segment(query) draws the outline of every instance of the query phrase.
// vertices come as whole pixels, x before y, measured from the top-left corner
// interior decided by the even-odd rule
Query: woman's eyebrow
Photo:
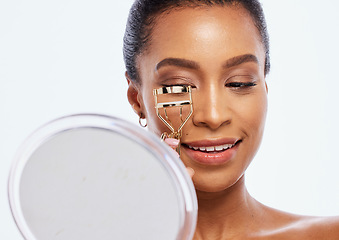
[[[181,58],[166,58],[156,64],[155,70],[157,71],[158,70],[162,67],[167,66],[174,66],[186,68],[191,69],[199,69],[200,67],[198,63],[194,61],[189,60]]]
[[[257,57],[251,54],[243,54],[245,55],[240,55],[229,59],[223,64],[223,68],[229,68],[248,62],[253,62],[259,64],[259,61]]]

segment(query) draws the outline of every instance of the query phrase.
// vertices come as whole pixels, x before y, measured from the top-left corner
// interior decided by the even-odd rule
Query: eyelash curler
[[[162,121],[171,131],[171,133],[163,132],[161,135],[161,139],[164,140],[167,138],[174,138],[180,140],[182,136],[182,129],[185,124],[191,116],[193,112],[192,91],[191,86],[170,86],[168,87],[162,87],[158,89],[154,89],[153,93],[155,100],[155,107],[157,115]],[[179,108],[178,114],[180,119],[180,125],[176,131],[173,121],[169,120],[168,111],[169,110],[174,108]],[[183,116],[183,107],[186,106],[189,108],[189,112],[185,119]],[[180,154],[180,142],[176,151]],[[160,98],[164,98],[166,100],[159,100]]]

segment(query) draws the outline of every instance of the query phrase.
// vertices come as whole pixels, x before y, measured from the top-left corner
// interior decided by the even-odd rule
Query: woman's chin
[[[203,173],[199,171],[195,171],[195,174],[192,179],[196,190],[199,197],[199,191],[201,195],[202,194],[217,193],[222,193],[229,190],[230,189],[234,186],[241,182],[242,176],[241,174],[237,175],[232,175],[230,174],[225,176],[225,174],[214,174],[210,172],[208,174],[207,172]]]

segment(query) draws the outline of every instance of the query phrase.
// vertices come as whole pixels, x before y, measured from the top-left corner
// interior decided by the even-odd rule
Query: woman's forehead
[[[245,28],[252,29],[257,32],[259,37],[259,33],[249,13],[245,8],[238,6],[234,7],[230,6],[208,6],[202,7],[195,8],[189,7],[174,9],[168,11],[161,14],[155,18],[154,25],[151,32],[152,36],[158,34],[163,35],[171,29],[171,34],[177,30],[177,33],[182,33],[182,31],[188,31],[189,34],[193,33],[197,30],[203,31],[205,34],[214,30],[225,31],[225,32],[237,30],[246,30]]]
[[[169,57],[177,57],[194,60],[199,59],[202,61],[214,61],[219,57],[225,59],[245,54],[250,54],[255,55],[264,65],[265,57],[265,51],[258,31],[252,20],[250,14],[243,7],[227,7],[213,6],[215,7],[193,8],[186,8],[174,9],[158,17],[152,30],[150,45],[145,54],[151,56],[154,60]]]

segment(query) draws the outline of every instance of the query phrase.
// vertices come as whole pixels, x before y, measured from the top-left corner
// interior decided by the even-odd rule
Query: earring
[[[143,114],[141,113],[140,112],[139,119],[139,125],[144,128],[147,126],[147,122],[146,118],[144,118]],[[144,122],[143,124],[142,119],[146,119],[144,121]]]

